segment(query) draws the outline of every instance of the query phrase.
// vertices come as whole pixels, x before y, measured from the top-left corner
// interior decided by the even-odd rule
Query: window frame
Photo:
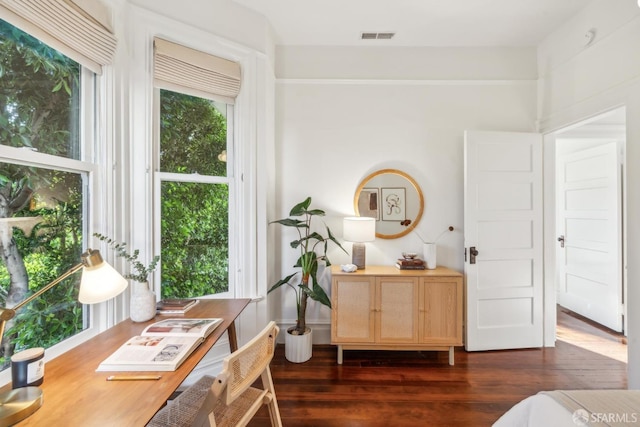
[[[273,118],[275,91],[275,77],[269,55],[251,46],[243,45],[210,30],[205,30],[139,6],[129,5],[127,17],[130,25],[128,52],[129,99],[127,104],[128,134],[122,149],[128,153],[131,185],[127,188],[131,192],[129,200],[136,200],[136,206],[121,207],[131,234],[131,244],[140,249],[143,255],[157,250],[158,244],[153,238],[153,225],[152,195],[154,191],[153,136],[154,129],[153,118],[154,99],[153,70],[153,37],[161,37],[239,63],[242,69],[241,90],[234,102],[234,157],[235,183],[234,220],[237,225],[236,247],[230,247],[230,258],[234,263],[229,272],[235,286],[233,298],[251,298],[253,302],[243,313],[236,323],[239,341],[255,335],[269,315],[267,295],[270,268],[273,263],[273,249],[269,241],[268,221],[273,205],[272,197],[275,192],[274,169],[275,143]],[[153,276],[154,287],[158,280]]]
[[[236,270],[236,248],[238,244],[238,237],[237,205],[238,198],[234,162],[234,131],[235,123],[234,119],[235,109],[233,104],[226,103],[227,134],[226,142],[227,158],[226,176],[201,175],[197,173],[187,174],[160,171],[160,138],[161,88],[153,87],[153,143],[154,173],[153,233],[154,249],[155,253],[161,253],[161,192],[162,182],[175,182],[213,184],[228,184],[229,197],[228,204],[229,208],[228,215],[228,272],[227,276],[228,284],[227,292],[197,296],[203,298],[233,298],[236,294],[236,275],[231,273]],[[161,268],[153,273],[154,291],[161,296]],[[172,92],[184,93],[173,89]],[[196,95],[186,94],[190,96]]]
[[[42,169],[57,170],[84,175],[83,220],[83,248],[89,248],[93,240],[91,236],[93,226],[96,222],[95,214],[100,211],[100,202],[103,191],[99,184],[99,177],[102,172],[96,153],[96,148],[100,141],[97,130],[97,115],[98,107],[96,89],[97,75],[82,65],[80,71],[80,154],[80,160],[57,156],[38,152],[25,147],[16,147],[0,145],[0,161],[37,167]],[[84,305],[82,310],[88,310],[86,329],[46,349],[45,354],[45,362],[54,358],[91,338],[106,328],[105,324],[102,320],[106,318],[105,313],[112,303],[107,303],[92,305]],[[11,381],[11,369],[0,370],[0,384],[5,384]],[[74,267],[70,264],[68,268]]]

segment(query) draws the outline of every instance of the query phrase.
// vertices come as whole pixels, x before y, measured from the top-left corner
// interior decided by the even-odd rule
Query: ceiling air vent
[[[378,39],[390,39],[394,37],[395,33],[390,32],[387,32],[383,33],[378,33],[377,38]]]
[[[395,34],[394,32],[362,32],[361,35],[361,39],[364,40],[377,40],[375,39],[384,40],[382,39],[388,40],[393,38]]]

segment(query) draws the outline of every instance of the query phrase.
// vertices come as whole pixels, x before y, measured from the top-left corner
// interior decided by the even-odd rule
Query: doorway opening
[[[557,304],[557,309],[610,331],[623,337],[626,330],[625,224],[624,210],[625,196],[625,147],[626,135],[625,108],[621,107],[553,133],[554,169],[554,227],[546,233],[546,238],[553,241],[546,245],[552,255],[545,260],[553,263],[553,282],[555,286],[555,299],[547,299],[547,303]],[[562,325],[556,320],[556,336],[560,339]]]

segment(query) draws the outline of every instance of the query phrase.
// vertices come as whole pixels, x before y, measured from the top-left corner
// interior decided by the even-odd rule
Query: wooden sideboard
[[[462,346],[463,300],[463,277],[461,273],[442,267],[432,270],[400,270],[393,266],[370,266],[352,273],[345,273],[337,266],[332,266],[332,308],[331,343],[338,346],[338,365],[343,363],[343,350],[418,350],[449,351],[449,365],[454,365],[454,346]]]

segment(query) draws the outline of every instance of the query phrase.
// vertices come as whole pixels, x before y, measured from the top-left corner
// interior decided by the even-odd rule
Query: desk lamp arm
[[[86,249],[88,250],[81,255],[81,262],[78,264],[72,267],[60,276],[39,290],[11,308],[0,308],[0,343],[4,335],[5,326],[6,322],[14,318],[17,311],[21,308],[37,298],[66,279],[80,270],[84,267],[96,267],[102,265],[104,262],[98,250]]]
[[[37,298],[41,295],[57,285],[67,278],[80,270],[86,265],[83,261],[67,271],[63,274],[48,284],[13,307],[11,308],[0,308],[0,341],[2,340],[6,322],[14,318],[17,311],[21,308]]]

